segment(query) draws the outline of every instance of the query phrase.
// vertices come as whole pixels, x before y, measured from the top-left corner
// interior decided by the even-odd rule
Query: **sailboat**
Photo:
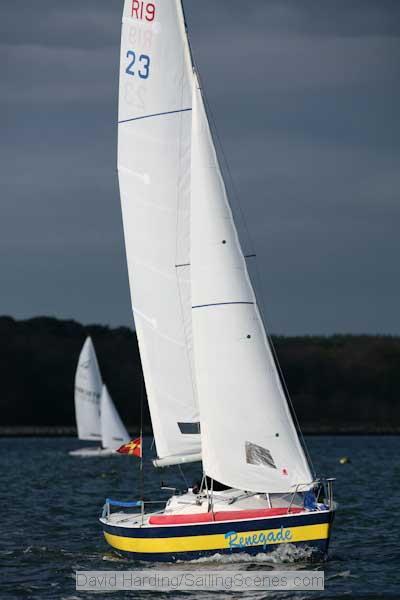
[[[106,541],[116,550],[138,560],[171,561],[238,552],[254,554],[271,552],[282,544],[305,547],[320,556],[327,553],[336,504],[333,500],[332,479],[317,480],[294,422],[286,388],[264,326],[237,233],[206,110],[204,94],[190,47],[181,0],[125,1],[122,25],[119,101],[118,171],[132,304],[157,453],[153,463],[156,468],[201,461],[203,477],[200,484],[173,495],[159,511],[152,501],[136,500],[124,502],[107,499],[100,519]]]
[[[91,338],[87,337],[79,357],[75,380],[75,411],[78,436],[80,440],[96,441],[102,444],[98,446],[81,448],[68,453],[73,456],[90,457],[117,455],[116,449],[129,440],[129,435],[121,420],[107,389],[103,384],[94,347]]]

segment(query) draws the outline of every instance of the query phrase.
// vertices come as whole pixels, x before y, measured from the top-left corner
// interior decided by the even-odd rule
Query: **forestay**
[[[176,0],[159,0],[152,2],[125,0],[121,48],[119,110],[118,169],[126,249],[133,310],[157,451],[159,458],[193,455],[200,452],[199,420],[193,371],[190,287],[190,165],[191,135],[191,63],[180,2]]]
[[[80,354],[75,377],[75,413],[79,440],[101,440],[100,412],[100,399],[102,386],[102,382],[96,355],[90,336],[85,342]]]
[[[238,238],[212,139],[200,89],[195,81],[193,105],[191,204],[191,255],[193,339],[198,398],[201,420],[203,466],[207,475],[232,487],[257,492],[285,492],[293,489],[298,484],[309,484],[313,479],[293,423],[261,319]]]
[[[129,442],[130,438],[128,433],[119,415],[106,386],[103,384],[101,398],[101,421],[102,443],[103,448],[117,449],[123,444]]]

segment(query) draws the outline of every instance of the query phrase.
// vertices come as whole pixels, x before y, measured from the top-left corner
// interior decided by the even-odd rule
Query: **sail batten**
[[[232,305],[245,304],[249,304],[251,305],[256,303],[249,301],[229,301],[227,302],[220,302],[205,304],[193,306],[192,309],[204,308],[211,307],[221,306]]]

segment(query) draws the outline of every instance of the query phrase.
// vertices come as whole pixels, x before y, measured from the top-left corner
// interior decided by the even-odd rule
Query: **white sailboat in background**
[[[73,456],[90,457],[104,456],[117,454],[115,450],[130,439],[105,385],[103,384],[95,351],[91,338],[87,337],[79,357],[75,380],[75,411],[78,436],[79,440],[95,441],[100,442],[101,446],[81,448],[68,453]]]
[[[130,503],[142,507],[142,515],[111,511],[111,507],[131,504],[108,500],[101,520],[108,544],[136,559],[157,560],[190,559],[219,552],[269,552],[282,543],[310,547],[321,555],[327,552],[335,506],[332,497],[331,481],[316,480],[296,430],[275,359],[259,311],[233,219],[204,104],[203,94],[191,56],[181,0],[154,0],[150,2],[125,0],[122,30],[119,105],[118,167],[125,240],[134,316],[157,452],[156,467],[202,460],[203,476],[201,487],[170,498],[161,512],[146,512],[145,502]],[[325,490],[326,503],[318,501]]]

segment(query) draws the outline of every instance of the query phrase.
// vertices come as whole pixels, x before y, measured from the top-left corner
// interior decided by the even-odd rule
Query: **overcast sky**
[[[184,0],[192,44],[254,246],[263,280],[262,291],[270,331],[287,334],[347,332],[358,333],[400,333],[400,0]],[[122,0],[0,0],[0,166],[0,313],[20,318],[47,315],[113,325],[132,325],[116,171],[117,76]],[[246,250],[251,246],[244,235]]]

